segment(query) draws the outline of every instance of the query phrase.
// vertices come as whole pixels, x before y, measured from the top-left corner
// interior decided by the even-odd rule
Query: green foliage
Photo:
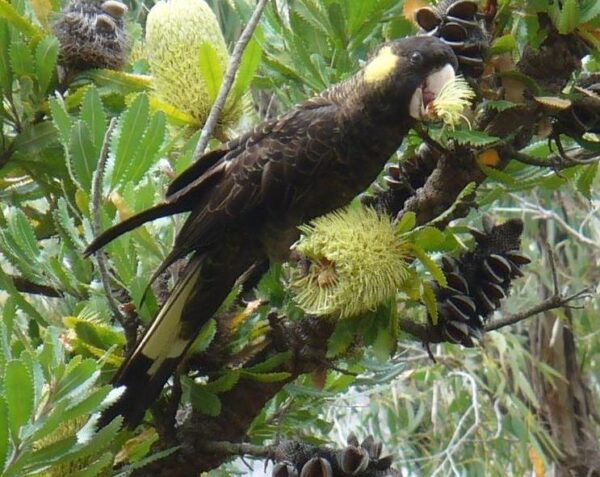
[[[122,327],[114,321],[94,259],[83,259],[82,252],[92,238],[93,211],[99,211],[101,229],[161,201],[168,181],[190,164],[198,133],[198,121],[154,97],[143,50],[135,43],[135,58],[124,71],[93,70],[68,79],[59,74],[59,45],[48,25],[62,2],[0,1],[0,373],[0,475],[83,476],[107,475],[118,460],[120,476],[174,452],[171,448],[155,454],[150,448],[159,438],[147,423],[133,435],[120,431],[118,421],[96,432],[93,416],[117,396],[108,382],[124,357],[126,342]],[[524,324],[514,333],[488,333],[484,349],[466,350],[450,345],[433,345],[437,364],[399,329],[401,319],[437,321],[436,299],[429,281],[446,282],[438,261],[440,253],[461,253],[472,244],[465,230],[477,220],[478,213],[448,227],[440,225],[468,200],[500,217],[525,216],[529,238],[543,234],[570,258],[571,267],[561,272],[574,290],[600,280],[590,264],[596,262],[600,227],[597,215],[598,163],[580,164],[558,172],[512,160],[503,170],[481,164],[486,181],[478,187],[470,183],[448,210],[437,210],[431,223],[417,225],[417,215],[407,211],[393,226],[414,252],[406,285],[378,308],[338,322],[327,343],[327,358],[337,367],[289,382],[292,351],[262,350],[270,329],[267,318],[274,311],[299,323],[305,315],[294,302],[288,285],[293,265],[274,265],[257,286],[256,303],[243,308],[245,298],[236,287],[223,309],[231,313],[231,338],[223,352],[232,362],[207,377],[183,378],[183,402],[212,417],[221,414],[224,395],[243,383],[282,388],[253,422],[247,440],[258,444],[272,441],[275,436],[302,438],[315,443],[329,442],[352,430],[364,435],[369,431],[384,439],[388,450],[402,456],[397,463],[407,474],[521,475],[531,470],[530,448],[547,464],[557,456],[557,445],[532,411],[541,403],[527,372],[534,367],[550,378],[561,379],[554,370],[530,357]],[[351,75],[381,41],[415,33],[417,27],[404,16],[405,3],[394,0],[286,0],[269,3],[256,34],[247,47],[231,93],[231,104],[245,104],[252,92],[259,115],[273,115]],[[150,223],[124,236],[106,248],[111,290],[148,325],[164,297],[147,290],[149,276],[170,250],[182,217]],[[503,1],[500,8],[492,53],[518,59],[527,45],[538,49],[550,31],[537,14],[546,13],[559,32],[579,35],[598,49],[597,30],[600,25],[599,1]],[[488,111],[518,112],[521,104],[496,98],[481,100],[470,122],[453,131],[433,125],[428,132],[438,143],[476,153],[501,146],[501,138],[470,128]],[[598,301],[596,297],[572,316],[573,331],[586,337],[580,344],[581,367],[598,376]],[[230,50],[255,5],[251,0],[212,1]],[[538,288],[552,285],[548,270],[539,265],[513,292],[505,310],[518,311],[539,302]],[[212,46],[204,43],[198,63],[212,101],[217,95],[225,71]],[[191,349],[196,357],[212,356],[214,343],[222,330],[214,319],[207,324]],[[146,6],[135,0],[128,17],[132,36],[140,40]],[[541,136],[519,152],[546,161],[554,152]],[[508,71],[497,76],[522,82],[534,94],[544,93],[532,78]],[[107,153],[107,166],[97,198],[91,191],[102,153]],[[564,147],[595,151],[598,142],[563,137]],[[408,154],[423,142],[413,133],[399,153]],[[536,239],[528,239],[524,248],[536,259],[542,254]],[[597,50],[586,63],[587,73],[600,70]],[[599,395],[598,383],[591,382],[592,394]],[[247,114],[246,127],[259,118]]]

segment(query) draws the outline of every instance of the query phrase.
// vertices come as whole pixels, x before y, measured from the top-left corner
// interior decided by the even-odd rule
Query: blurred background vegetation
[[[168,182],[191,163],[200,124],[188,115],[155,99],[143,40],[146,17],[154,2],[131,0],[125,19],[132,50],[123,70],[89,69],[68,76],[60,67],[60,46],[52,28],[66,3],[59,0],[0,0],[0,315],[0,475],[60,476],[126,475],[174,450],[150,450],[159,437],[150,425],[133,434],[120,432],[116,422],[97,432],[88,418],[112,400],[109,379],[123,358],[126,341],[94,259],[83,259],[82,251],[92,238],[96,211],[102,229],[161,200]],[[560,171],[513,162],[504,171],[492,171],[475,195],[478,207],[443,231],[444,237],[424,246],[433,258],[465,249],[467,226],[479,227],[483,211],[500,220],[518,217],[526,222],[522,249],[532,260],[497,316],[529,309],[555,292],[548,249],[553,251],[561,294],[589,290],[582,300],[486,335],[481,347],[467,349],[451,344],[433,344],[434,363],[419,342],[390,332],[390,315],[424,316],[424,307],[407,297],[399,299],[397,310],[371,320],[374,331],[361,343],[360,352],[351,349],[344,330],[335,333],[329,346],[341,369],[331,369],[320,379],[308,374],[285,386],[264,408],[250,428],[247,441],[261,445],[286,436],[315,443],[343,443],[351,430],[360,436],[375,435],[394,456],[394,466],[409,475],[600,475],[599,423],[600,371],[600,195],[597,160]],[[224,125],[220,139],[226,139],[351,75],[381,41],[417,33],[411,14],[426,2],[390,0],[276,0],[270,1],[242,62],[234,93],[248,103],[239,123]],[[598,2],[501,0],[492,52],[519,59],[526,45],[540,44],[545,31],[537,14],[546,13],[559,33],[580,35],[592,46],[579,73],[600,71],[600,8]],[[148,325],[163,298],[153,291],[140,303],[150,275],[170,249],[181,217],[150,223],[107,247],[111,289],[123,315],[134,309],[141,322]],[[255,5],[251,0],[210,0],[230,52]],[[246,315],[234,347],[240,348],[264,330],[267,306]],[[219,394],[235,382],[189,392],[183,399],[219,414]],[[260,284],[262,296],[282,303],[278,270]],[[552,153],[542,132],[522,151],[541,159]],[[600,151],[596,135],[583,142],[563,137],[564,146]],[[250,472],[239,460],[209,475],[245,475]],[[283,378],[266,367],[254,370],[258,382]],[[108,160],[97,191],[92,190],[102,155]],[[207,347],[215,331],[208,330],[195,350]],[[210,74],[217,92],[224,71]],[[260,476],[263,462],[249,461]],[[414,135],[407,143],[412,148],[421,141]]]

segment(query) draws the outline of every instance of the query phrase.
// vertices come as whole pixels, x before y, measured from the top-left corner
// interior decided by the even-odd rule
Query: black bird
[[[173,249],[155,273],[154,278],[175,261],[192,254],[182,277],[143,338],[115,376],[113,385],[127,387],[120,399],[101,415],[101,426],[120,414],[130,428],[138,424],[203,326],[213,315],[239,278],[257,262],[287,260],[290,247],[299,237],[298,226],[314,218],[344,206],[372,183],[415,122],[423,118],[426,107],[446,82],[454,78],[458,62],[450,47],[434,37],[412,37],[385,43],[376,50],[362,69],[349,79],[298,105],[280,118],[262,123],[250,132],[207,153],[171,183],[165,201],[109,229],[91,243],[85,253],[91,254],[122,234],[146,222],[160,217],[186,212],[191,212],[178,235]]]

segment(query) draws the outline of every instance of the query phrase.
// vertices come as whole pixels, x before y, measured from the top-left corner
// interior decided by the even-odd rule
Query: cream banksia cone
[[[158,99],[190,115],[201,124],[205,122],[213,102],[200,66],[200,55],[204,44],[209,44],[215,54],[213,60],[217,61],[216,69],[225,72],[229,57],[226,45],[216,17],[204,0],[160,0],[151,9],[147,18],[145,41],[145,48],[153,78],[155,93]],[[228,101],[221,117],[221,124],[232,125],[240,118],[242,111],[241,106]]]
[[[316,219],[309,224],[301,227],[304,236],[295,247],[306,263],[292,278],[291,287],[297,303],[305,312],[318,315],[333,315],[342,318],[354,316],[374,309],[394,296],[396,292],[409,277],[408,258],[410,254],[410,246],[399,234],[388,216],[380,216],[371,208],[347,208]]]

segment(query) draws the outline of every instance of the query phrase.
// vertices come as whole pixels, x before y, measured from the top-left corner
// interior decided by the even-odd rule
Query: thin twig
[[[516,150],[509,146],[506,146],[505,149],[510,157],[525,164],[540,167],[546,167],[558,169],[564,169],[583,164],[590,164],[596,161],[600,161],[600,154],[596,151],[588,151],[578,147],[566,151],[564,158],[557,154],[553,154],[544,159],[534,157]]]
[[[586,297],[591,292],[587,288],[578,292],[568,296],[558,295],[554,295],[545,300],[541,303],[525,311],[519,313],[508,315],[502,318],[494,320],[485,327],[486,331],[491,331],[520,322],[533,316],[543,312],[558,308],[563,307],[572,301],[577,299]]]
[[[236,443],[224,441],[207,441],[200,444],[202,451],[230,455],[246,455],[264,458],[271,458],[275,457],[276,447],[255,445],[246,443]]]
[[[560,296],[560,291],[558,275],[556,267],[556,258],[554,253],[549,244],[545,238],[543,238],[542,244],[548,258],[551,274],[553,285],[553,296]]]
[[[223,109],[228,95],[234,83],[235,77],[240,65],[243,53],[257,26],[267,2],[267,0],[259,0],[253,13],[248,23],[236,43],[229,62],[228,67],[215,102],[202,129],[199,139],[194,152],[194,161],[198,160],[204,152]]]
[[[92,230],[96,236],[101,235],[101,214],[102,186],[108,155],[110,139],[111,135],[116,123],[116,118],[112,117],[104,137],[99,159],[98,164],[93,179],[91,195],[92,205]],[[125,319],[119,308],[119,304],[112,293],[106,255],[103,251],[99,251],[95,254],[102,282],[111,311],[117,320],[123,325]]]

